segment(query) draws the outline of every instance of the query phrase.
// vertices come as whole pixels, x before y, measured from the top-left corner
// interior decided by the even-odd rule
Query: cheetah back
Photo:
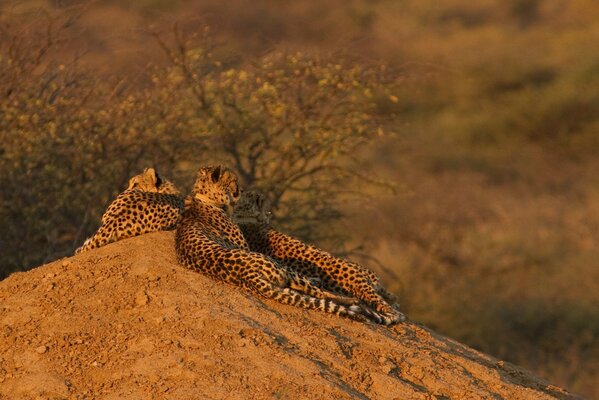
[[[155,179],[159,175],[151,168],[130,179],[129,188],[124,191],[111,203],[101,218],[101,225],[97,232],[85,241],[83,245],[76,250],[76,254],[103,246],[113,242],[147,233],[165,230],[171,230],[175,228],[183,209],[183,201],[174,185],[167,180]],[[154,183],[149,180],[153,175]]]

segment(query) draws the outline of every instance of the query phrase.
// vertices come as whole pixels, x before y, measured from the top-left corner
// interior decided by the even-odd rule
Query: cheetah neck
[[[233,217],[234,222],[237,224],[249,224],[269,227],[270,225],[270,220],[265,220],[265,219],[258,216],[242,216],[240,217]]]
[[[257,217],[234,217],[234,221],[239,224],[240,223],[258,223],[260,222]]]
[[[195,193],[194,195],[193,193],[193,199],[203,204],[211,206],[219,209],[225,212],[227,215],[231,216],[231,214],[230,210],[232,210],[232,206],[225,204],[221,204],[216,202],[207,196],[199,193]]]
[[[218,206],[219,205],[207,196],[199,193],[194,193],[192,196],[192,198],[202,203],[211,205],[216,206]]]

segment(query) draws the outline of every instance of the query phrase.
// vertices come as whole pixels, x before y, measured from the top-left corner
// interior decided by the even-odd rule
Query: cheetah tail
[[[290,279],[289,284],[289,288],[306,295],[320,299],[326,299],[331,300],[338,305],[350,306],[358,303],[358,299],[354,297],[344,296],[324,289],[320,287],[311,279],[300,275],[294,272],[289,272]]]
[[[86,239],[84,243],[74,251],[75,255],[79,254],[83,252],[98,248],[113,242],[117,241],[117,236],[114,229],[112,225],[106,224],[102,224],[99,228],[93,235]]]
[[[83,252],[92,249],[91,244],[93,237],[90,237],[85,240],[85,241],[81,246],[76,249],[75,248],[74,255],[75,255],[79,254]]]
[[[268,283],[260,287],[254,287],[259,294],[267,298],[270,298],[284,304],[291,305],[307,309],[312,309],[364,322],[369,319],[364,315],[363,310],[360,306],[356,305],[346,306],[340,305],[329,299],[321,299],[303,294],[289,288],[282,289]]]

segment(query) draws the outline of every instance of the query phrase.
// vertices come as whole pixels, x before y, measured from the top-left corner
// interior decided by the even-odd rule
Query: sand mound
[[[553,386],[510,364],[499,361],[409,322],[392,328],[364,324],[316,312],[310,312],[254,297],[239,290],[178,266],[174,254],[172,232],[161,232],[123,241],[70,258],[57,261],[25,273],[14,274],[0,283],[0,398],[5,399],[97,399],[187,399],[191,398],[228,399],[298,399],[302,398],[337,399],[532,399],[575,398],[563,389]]]

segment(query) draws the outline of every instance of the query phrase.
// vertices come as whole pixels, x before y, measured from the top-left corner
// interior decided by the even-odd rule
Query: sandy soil
[[[0,399],[353,399],[566,399],[575,397],[563,389],[549,384],[521,369],[483,354],[413,323],[406,323],[390,328],[357,322],[317,312],[311,312],[254,297],[235,288],[178,266],[174,253],[173,232],[161,232],[123,241],[73,257],[57,261],[24,273],[16,273],[0,283]]]

